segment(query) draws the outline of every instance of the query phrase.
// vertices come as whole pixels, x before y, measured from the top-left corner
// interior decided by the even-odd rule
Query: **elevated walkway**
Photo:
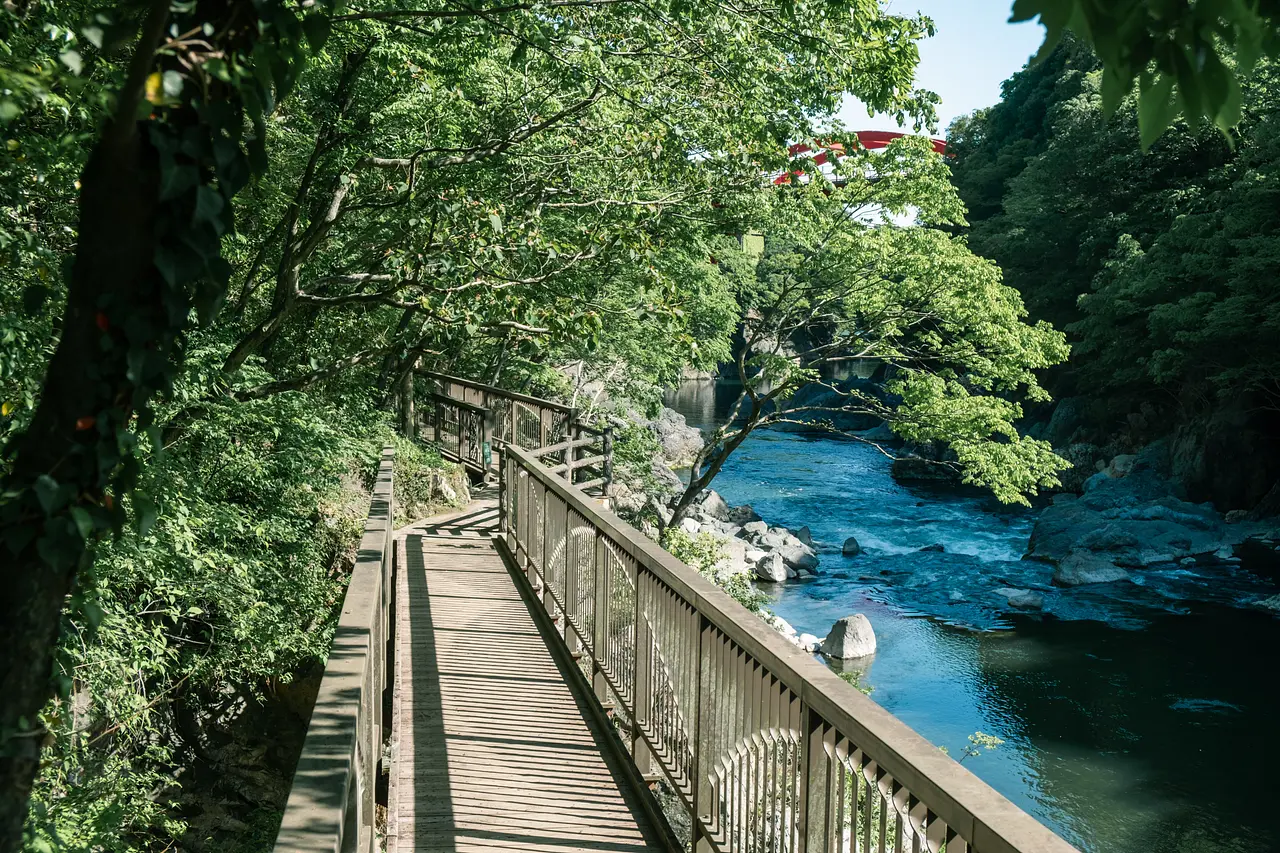
[[[515,575],[491,542],[497,527],[497,500],[487,498],[460,512],[423,521],[396,534],[399,563],[397,645],[387,851],[476,853],[484,851],[604,851],[638,853],[668,849],[650,823],[608,731],[604,731],[586,696],[570,687],[581,679],[564,656],[551,653],[560,641],[538,618],[524,578]]]
[[[1073,848],[699,575],[611,513],[570,478],[574,469],[543,464],[544,453],[503,442],[499,457],[500,488],[462,511],[394,531],[393,452],[384,451],[369,513],[275,847],[276,853],[543,851],[766,853],[1072,853]],[[660,806],[647,784],[652,780],[664,785]]]

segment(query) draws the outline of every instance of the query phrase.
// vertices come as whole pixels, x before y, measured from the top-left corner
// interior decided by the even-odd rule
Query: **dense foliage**
[[[1180,115],[1196,130],[1205,121],[1230,135],[1241,118],[1243,97],[1241,77],[1247,77],[1262,56],[1280,56],[1280,6],[1271,0],[1151,2],[1140,0],[1014,0],[1012,21],[1038,18],[1047,30],[1041,56],[1049,54],[1070,30],[1089,43],[1105,64],[1100,90],[1103,110],[1111,115],[1136,86],[1136,116],[1142,148],[1148,148]]]
[[[571,393],[563,362],[618,389],[647,393],[691,362],[707,365],[725,354],[737,307],[709,258],[759,207],[761,171],[783,165],[786,141],[812,136],[850,91],[874,108],[927,122],[931,97],[910,87],[924,19],[885,15],[872,0],[735,5],[536,2],[490,12],[442,5],[325,14],[325,3],[107,4],[68,1],[6,4],[0,14],[3,42],[0,317],[0,427],[6,440],[0,526],[16,579],[4,589],[5,662],[0,850],[14,847],[40,745],[45,744],[26,832],[31,849],[155,849],[265,843],[280,788],[244,774],[256,748],[236,740],[321,655],[372,456],[387,436],[387,408],[415,363]],[[287,780],[290,747],[284,734],[256,757]],[[62,635],[52,668],[49,641]]]
[[[17,580],[1,590],[0,639],[11,644],[0,695],[0,851],[16,846],[28,788],[39,764],[25,839],[30,849],[260,849],[270,840],[309,679],[323,655],[375,455],[389,435],[393,407],[407,415],[416,365],[569,399],[584,409],[646,407],[689,366],[706,369],[740,354],[750,424],[710,443],[683,507],[754,428],[786,420],[784,401],[833,359],[871,356],[891,365],[883,396],[852,395],[836,408],[874,413],[911,441],[945,440],[965,478],[1016,501],[1052,482],[1062,464],[1046,444],[1014,430],[1023,401],[1045,399],[1035,373],[1067,355],[1060,333],[1027,319],[1021,298],[965,240],[963,199],[979,211],[971,245],[994,255],[1010,229],[982,229],[1011,208],[1005,195],[1055,145],[1059,106],[1077,97],[1082,130],[1102,138],[1091,58],[1079,52],[1054,59],[1024,80],[1038,111],[970,120],[971,146],[990,156],[981,192],[953,191],[945,162],[920,140],[904,140],[880,156],[859,150],[832,118],[846,94],[920,128],[931,123],[933,96],[912,87],[918,40],[933,30],[928,19],[888,14],[876,0],[773,0],[747,5],[554,0],[489,7],[436,3],[336,9],[326,3],[102,3],[6,3],[0,14],[0,331],[1,545]],[[1098,237],[1087,275],[1116,280],[1084,305],[1091,322],[1125,328],[1142,265],[1218,232],[1192,223],[1163,251],[1149,241],[1164,225]],[[1233,153],[1216,134],[1186,135],[1202,172],[1222,175],[1197,211],[1251,210],[1270,193],[1261,122],[1256,143]],[[429,511],[445,472],[437,456],[400,442],[401,504]],[[1163,351],[1231,321],[1188,328],[1181,311],[1153,310],[1151,381],[1188,369]],[[835,178],[771,187],[766,176],[814,168],[786,154],[797,139],[847,146]],[[1225,305],[1250,276],[1218,250],[1213,270]],[[650,447],[637,432],[620,440],[620,463],[645,469]],[[708,543],[674,538],[670,547],[710,566]],[[1260,388],[1265,376],[1222,369],[1213,381]],[[736,235],[765,233],[763,258],[740,250]],[[1057,319],[1078,320],[1067,274],[1053,303],[1070,303]],[[1083,211],[1064,232],[1082,238],[1096,223]],[[282,733],[268,744],[244,739],[251,729]],[[1009,281],[1040,305],[1013,263]],[[1258,290],[1231,312],[1266,307]],[[1084,326],[1079,336],[1090,353],[1105,349]]]
[[[1140,148],[1137,105],[1131,96],[1112,118],[1105,114],[1098,63],[1084,46],[1068,41],[1045,62],[1022,70],[1006,83],[1002,103],[955,122],[950,135],[956,186],[971,210],[970,246],[1004,268],[1007,281],[1021,292],[1033,314],[1065,327],[1074,342],[1071,369],[1056,379],[1057,391],[1082,394],[1097,400],[1092,421],[1103,433],[1098,443],[1119,432],[1131,447],[1187,427],[1181,438],[1200,447],[1214,438],[1196,425],[1231,417],[1236,442],[1274,432],[1280,365],[1274,343],[1280,318],[1280,300],[1273,282],[1280,267],[1277,124],[1276,109],[1280,83],[1274,66],[1264,62],[1246,86],[1235,146],[1216,131],[1177,124],[1144,155]],[[1280,474],[1264,442],[1253,447],[1252,471],[1215,482],[1203,472],[1190,477],[1197,492],[1231,507],[1252,507]],[[1213,463],[1224,469],[1234,468],[1221,458]]]

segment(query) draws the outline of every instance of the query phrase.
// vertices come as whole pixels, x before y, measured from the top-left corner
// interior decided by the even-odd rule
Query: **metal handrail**
[[[500,515],[505,546],[542,594],[571,651],[590,666],[597,698],[618,717],[640,772],[662,771],[686,814],[693,853],[836,853],[923,851],[957,853],[1069,853],[1075,849],[881,707],[787,641],[718,588],[572,486],[552,474],[529,453],[510,446],[503,453]]]
[[[571,406],[516,392],[483,383],[465,379],[447,374],[430,371],[414,371],[419,375],[439,382],[456,384],[483,392],[495,394],[514,400],[561,412],[570,415],[576,414],[576,410]]]
[[[274,849],[277,853],[322,851],[326,853],[375,852],[378,848],[374,830],[376,789],[383,742],[385,693],[391,671],[389,641],[392,634],[394,581],[393,534],[394,504],[393,447],[387,446],[382,453],[370,509],[331,648],[295,773]]]
[[[572,483],[578,476],[589,480],[581,485],[602,487],[606,494],[613,478],[613,427],[597,428],[582,422],[576,408],[446,374],[429,371],[414,371],[417,375],[437,384],[440,390],[428,392],[435,414],[433,439],[436,444],[473,469],[490,470],[490,462],[479,453],[478,446],[496,447],[510,445],[545,454],[560,453],[560,465],[556,468]],[[460,439],[456,448],[445,447],[442,443],[441,414],[451,409],[456,413],[471,412],[484,415],[477,446],[465,453]],[[587,443],[580,440],[585,434],[596,440]]]

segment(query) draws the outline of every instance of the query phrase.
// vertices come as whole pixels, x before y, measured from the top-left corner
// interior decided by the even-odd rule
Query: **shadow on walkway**
[[[613,735],[586,722],[592,718],[546,645],[559,639],[544,635],[508,568],[484,533],[497,510],[472,507],[458,516],[419,523],[405,532],[397,627],[401,679],[399,764],[392,769],[399,788],[397,826],[400,851],[546,851],[611,851],[627,853],[666,849],[647,823],[642,808],[604,739]]]

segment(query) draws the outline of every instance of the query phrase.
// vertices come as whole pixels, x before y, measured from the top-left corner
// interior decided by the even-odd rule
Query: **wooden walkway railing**
[[[693,853],[873,853],[939,853],[1071,853],[1072,847],[810,656],[799,651],[719,589],[517,448],[508,448],[502,469],[500,511],[505,546],[539,589],[570,650],[590,672],[598,700],[618,718],[636,764],[646,777],[662,776],[676,794]]]
[[[375,832],[375,799],[389,699],[387,674],[394,670],[390,659],[394,610],[395,568],[392,548],[394,511],[393,450],[389,447],[383,450],[367,519],[331,649],[295,774],[275,847],[277,853],[367,851],[371,853],[379,848]]]
[[[497,469],[493,449],[498,445],[513,445],[535,454],[539,459],[551,462],[552,471],[585,491],[603,494],[612,480],[613,435],[611,427],[597,428],[583,422],[577,410],[569,406],[440,373],[419,370],[415,375],[425,380],[431,389],[416,409],[419,414],[418,433],[435,443],[447,457],[483,474]]]

